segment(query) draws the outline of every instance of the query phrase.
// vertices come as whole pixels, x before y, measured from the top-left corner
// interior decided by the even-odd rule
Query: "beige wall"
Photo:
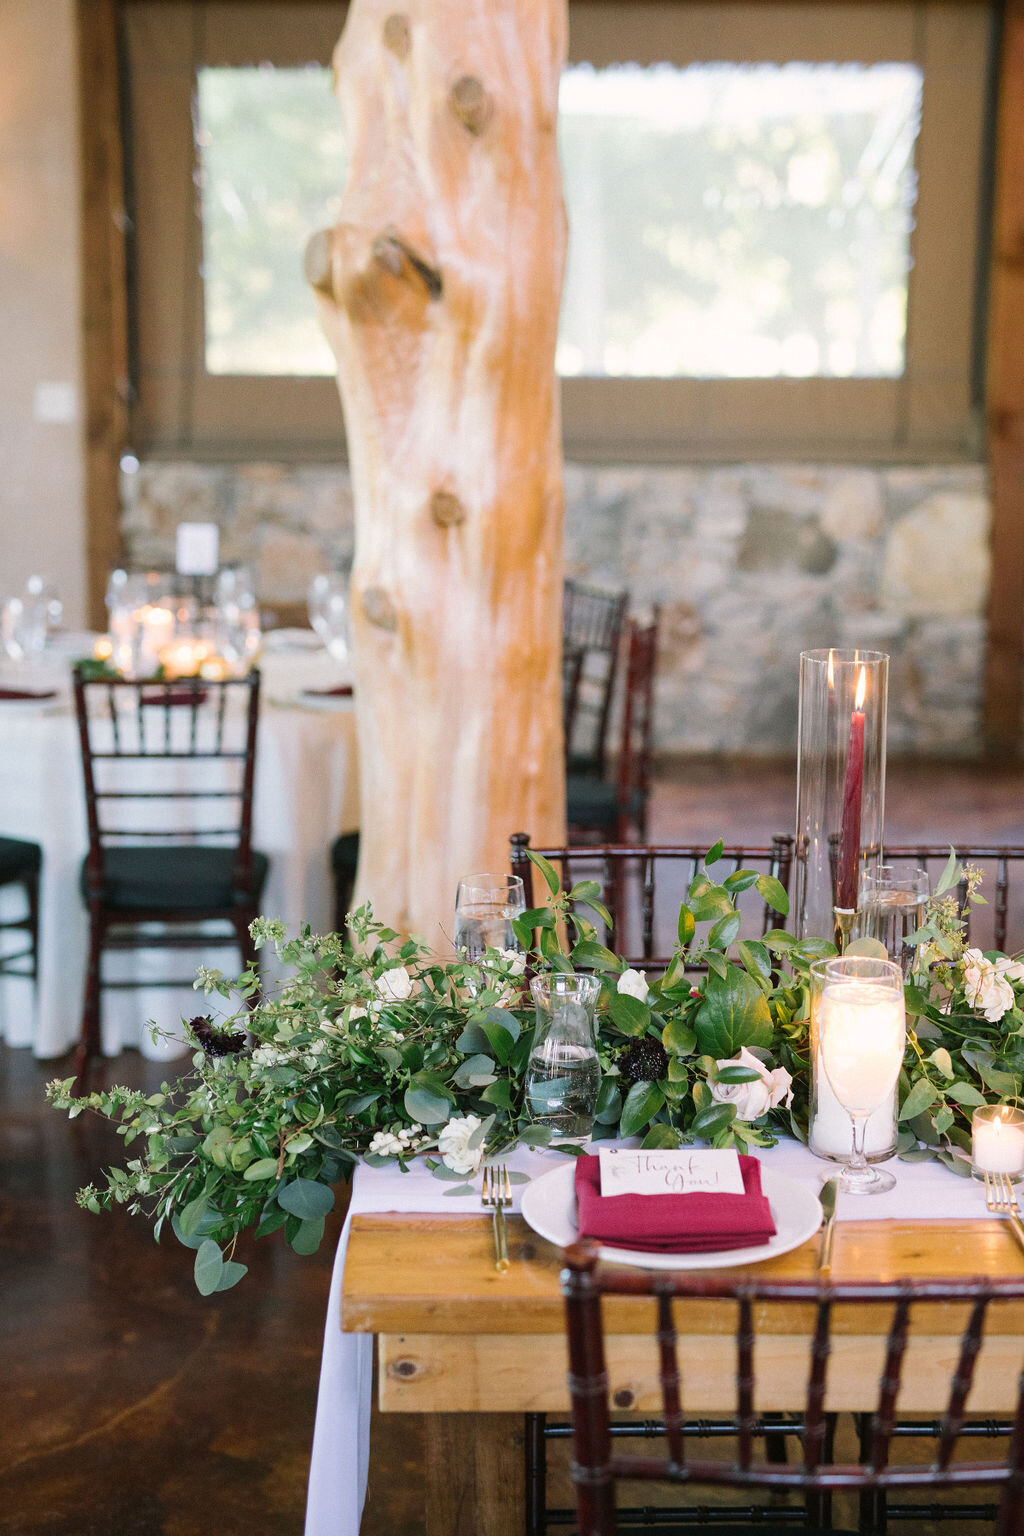
[[[0,0],[0,600],[21,588],[26,577],[36,571],[54,579],[64,600],[66,624],[80,626],[85,612],[85,549],[79,324],[77,107],[73,0]],[[40,421],[39,410],[61,413],[70,405],[73,420]],[[39,392],[39,386],[72,386],[73,400],[62,390]]]

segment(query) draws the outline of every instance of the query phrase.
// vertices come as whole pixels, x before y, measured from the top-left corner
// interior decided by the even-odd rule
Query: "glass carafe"
[[[555,973],[536,977],[531,984],[536,1014],[535,1030],[526,1072],[525,1095],[526,1109],[536,1123],[549,1127],[555,1139],[577,1142],[590,1138],[601,1077],[595,1038],[595,1010],[600,991],[600,980],[593,976]]]

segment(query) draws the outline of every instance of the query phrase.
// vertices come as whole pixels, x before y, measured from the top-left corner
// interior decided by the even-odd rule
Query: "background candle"
[[[1019,1174],[1024,1172],[1024,1112],[1008,1105],[978,1107],[974,1112],[972,1119],[972,1166],[978,1172]]]
[[[863,710],[866,688],[866,670],[862,667],[859,675],[854,710],[851,715],[846,763],[837,877],[837,907],[844,910],[854,910],[857,904],[863,787],[865,716]]]

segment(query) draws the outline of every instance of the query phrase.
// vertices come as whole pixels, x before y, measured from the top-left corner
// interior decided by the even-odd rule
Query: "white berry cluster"
[[[420,1138],[411,1127],[402,1127],[399,1131],[380,1130],[375,1133],[367,1149],[369,1153],[384,1157],[414,1152],[421,1139],[426,1140],[430,1138]]]
[[[269,1068],[286,1063],[289,1059],[288,1053],[272,1045],[265,1044],[256,1048],[252,1054],[252,1060],[257,1066]]]

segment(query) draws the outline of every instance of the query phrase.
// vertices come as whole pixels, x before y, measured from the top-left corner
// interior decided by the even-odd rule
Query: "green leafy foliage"
[[[205,1296],[234,1286],[247,1271],[234,1254],[243,1233],[265,1238],[280,1230],[295,1253],[308,1254],[320,1246],[337,1184],[358,1161],[404,1169],[421,1157],[454,1198],[474,1192],[466,1167],[516,1146],[548,1146],[553,1131],[524,1093],[535,1015],[522,979],[523,958],[491,950],[480,964],[439,960],[418,939],[403,940],[364,909],[353,915],[353,936],[286,936],[280,924],[259,918],[252,931],[258,945],[272,944],[291,977],[277,992],[261,995],[253,969],[230,984],[219,973],[199,971],[198,989],[239,1006],[221,1025],[246,1038],[245,1048],[223,1057],[207,1054],[197,1033],[191,1073],[148,1096],[122,1087],[73,1099],[71,1078],[48,1085],[49,1100],[73,1118],[87,1108],[115,1122],[125,1142],[125,1161],[79,1192],[79,1205],[95,1213],[118,1205],[150,1218],[158,1235],[166,1223],[193,1256],[196,1285]],[[639,1136],[647,1148],[668,1148],[703,1139],[715,1146],[769,1146],[778,1132],[806,1138],[809,1060],[808,967],[814,958],[835,953],[832,942],[773,929],[757,939],[743,939],[735,898],[751,889],[782,915],[788,906],[777,880],[740,869],[716,884],[704,868],[697,870],[680,913],[676,951],[664,977],[630,977],[628,993],[617,990],[626,963],[598,939],[581,906],[601,914],[597,881],[582,881],[564,894],[550,864],[536,861],[552,901],[523,918],[534,971],[594,970],[601,980],[596,1039],[601,1075],[595,1118],[600,1135]],[[953,861],[922,925],[914,975],[907,984],[908,1042],[901,1081],[899,1155],[963,1172],[974,1106],[1020,1096],[1024,1081],[1024,980],[1008,957],[968,952],[954,890],[965,884],[969,900],[979,900],[976,875]],[[791,1075],[794,1101],[743,1121],[743,1086],[762,1076],[759,1065]],[[716,845],[705,864],[724,857]],[[758,1059],[737,1059],[744,1046]]]

